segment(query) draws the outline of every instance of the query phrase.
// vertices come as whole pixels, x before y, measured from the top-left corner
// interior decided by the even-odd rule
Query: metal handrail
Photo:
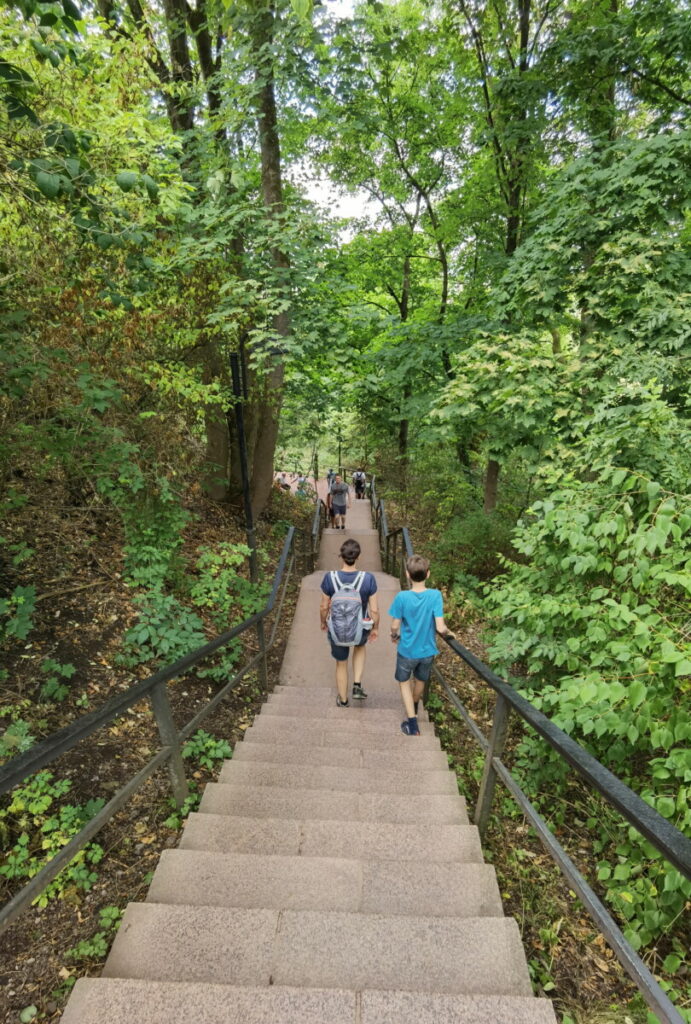
[[[557,864],[589,914],[607,940],[620,963],[638,988],[647,1004],[664,1024],[684,1024],[683,1018],[650,971],[626,939],[613,919],[501,759],[508,726],[509,713],[513,710],[542,737],[642,835],[658,849],[669,863],[687,877],[691,878],[691,841],[567,734],[560,729],[455,639],[443,637],[451,650],[465,661],[498,695],[490,737],[485,737],[462,702],[435,665],[433,672],[478,744],[485,750],[486,756],[474,820],[482,835],[488,821],[496,778],[500,778],[534,827],[544,847]],[[380,535],[380,544],[387,571],[401,567],[414,550],[407,529],[403,527],[391,532],[387,530],[383,500],[377,498],[373,479],[371,490],[371,501]],[[396,534],[402,538],[399,565],[396,541],[391,540]]]
[[[171,782],[177,805],[181,806],[188,793],[181,756],[181,741],[187,738],[252,668],[266,659],[266,651],[275,643],[278,621],[295,559],[295,538],[300,532],[290,526],[285,540],[269,596],[263,609],[213,640],[114,697],[100,708],[83,716],[0,767],[0,793],[7,792],[75,746],[80,741],[121,715],[147,695],[152,699],[162,744],[159,750],[134,778],[129,781],[0,911],[0,934],[18,917],[74,857],[143,784],[156,769],[168,760],[171,771]],[[175,727],[168,702],[165,684],[200,662],[237,637],[263,622],[273,611],[283,582],[276,620],[270,642],[260,643],[260,649],[207,704],[194,718],[179,730]]]

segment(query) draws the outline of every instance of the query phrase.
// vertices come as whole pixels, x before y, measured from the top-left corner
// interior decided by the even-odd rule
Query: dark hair
[[[413,582],[420,582],[425,580],[429,571],[429,560],[419,555],[412,555],[407,559],[406,566],[407,572]]]
[[[356,540],[351,538],[346,540],[341,546],[340,551],[340,555],[343,561],[349,566],[354,564],[360,556],[361,548],[359,544]]]

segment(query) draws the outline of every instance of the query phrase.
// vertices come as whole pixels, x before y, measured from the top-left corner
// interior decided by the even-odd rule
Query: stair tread
[[[392,769],[448,769],[448,759],[440,749],[420,748],[384,749],[361,749],[356,746],[343,747],[256,743],[238,743],[233,752],[233,762],[257,762],[290,765],[319,765],[344,768],[358,767],[371,768],[378,767]]]
[[[218,778],[218,784],[262,786],[301,789],[329,789],[334,791],[387,793],[412,796],[438,794],[456,795],[458,791],[456,778],[447,768],[425,769],[368,767],[344,769],[339,766],[313,766],[308,773],[300,766],[265,764],[260,762],[246,763],[231,760],[224,764]]]
[[[515,921],[505,918],[438,918],[305,910],[245,910],[146,903],[129,905],[104,968],[104,977],[136,977],[156,980],[201,981],[247,985],[281,985],[312,988],[392,989],[464,994],[531,995],[526,961]]]
[[[62,1019],[62,1024],[457,1024],[461,1021],[465,1024],[556,1024],[550,1001],[520,996],[440,995],[414,992],[326,989],[299,989],[285,986],[255,987],[193,982],[161,982],[114,978],[85,978],[78,980]]]
[[[299,854],[305,857],[319,856],[385,860],[395,858],[400,861],[445,862],[449,861],[482,862],[482,852],[476,827],[468,824],[398,823],[331,820],[295,820],[276,818],[260,818],[204,813],[192,813],[187,820],[180,842],[180,848],[199,849],[221,852],[258,852],[281,854]]]
[[[333,820],[335,816],[342,820],[405,822],[411,821],[468,824],[464,798],[459,795],[435,794],[411,797],[394,794],[360,793],[343,791],[336,793],[327,789],[285,789],[278,787],[255,787],[212,783],[207,785],[200,806],[200,812],[223,813],[253,817],[299,818]]]
[[[493,867],[482,863],[428,863],[423,872],[417,862],[358,860],[352,858],[310,857],[264,854],[226,854],[195,850],[170,850],[163,852],[149,889],[147,902],[244,908],[306,909],[413,915],[420,912],[428,916],[461,917],[503,916],[503,911]]]

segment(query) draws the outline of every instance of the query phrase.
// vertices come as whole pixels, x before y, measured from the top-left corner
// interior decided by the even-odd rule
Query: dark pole
[[[244,425],[243,402],[244,395],[241,380],[239,354],[234,352],[230,354],[230,361],[233,389],[237,437],[239,450],[246,524],[247,543],[250,549],[250,574],[252,582],[256,582],[258,578],[256,543],[250,494],[246,438]]]
[[[338,435],[338,470],[339,474],[342,473],[341,458],[341,454],[342,434],[339,428]]]

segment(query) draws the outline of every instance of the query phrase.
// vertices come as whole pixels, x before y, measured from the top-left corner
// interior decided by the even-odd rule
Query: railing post
[[[264,621],[262,618],[257,624],[256,628],[259,650],[262,656],[259,662],[259,673],[261,689],[263,693],[268,693],[268,678],[267,655],[266,641],[265,634]]]
[[[188,789],[181,752],[179,736],[173,720],[165,682],[161,682],[151,690],[151,700],[162,744],[170,748],[170,755],[168,759],[168,765],[173,795],[178,808],[182,807],[188,795]]]
[[[501,694],[497,694],[493,721],[477,803],[475,811],[474,823],[477,827],[481,837],[484,835],[490,814],[496,780],[496,774],[493,764],[493,759],[502,755],[507,733],[510,710],[510,706]]]

